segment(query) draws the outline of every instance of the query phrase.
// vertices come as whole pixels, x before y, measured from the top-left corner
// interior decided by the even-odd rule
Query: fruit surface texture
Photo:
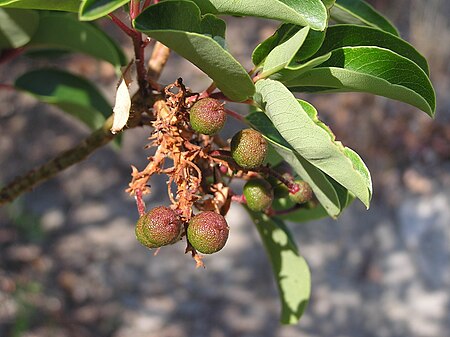
[[[264,211],[268,209],[272,204],[274,196],[273,190],[269,182],[263,179],[250,179],[245,185],[243,189],[243,193],[245,197],[247,205],[251,211]]]
[[[300,180],[296,180],[295,183],[296,183],[298,187],[298,191],[295,193],[290,193],[289,195],[290,199],[296,203],[301,204],[305,203],[311,200],[313,196],[313,192],[310,186],[307,182]]]
[[[266,157],[268,148],[267,142],[264,138],[258,131],[251,129],[244,129],[234,135],[231,141],[231,154],[236,163],[241,167],[245,169],[254,169],[262,165]]]
[[[226,113],[224,109],[223,104],[217,100],[212,98],[204,98],[194,103],[190,110],[190,121],[192,129],[197,132],[202,134],[209,135],[213,135],[219,132],[223,127],[226,121]]]
[[[154,208],[140,217],[136,225],[135,231],[136,237],[140,243],[149,248],[155,248],[160,247],[174,243],[179,239],[182,228],[182,222],[175,212],[171,209],[163,206]]]
[[[221,215],[212,211],[204,211],[191,218],[187,230],[187,237],[191,245],[198,251],[204,254],[212,254],[222,249],[227,241],[229,233],[229,228],[225,218]]]

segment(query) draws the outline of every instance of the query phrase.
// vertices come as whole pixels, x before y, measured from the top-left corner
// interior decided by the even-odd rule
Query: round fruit
[[[251,179],[244,185],[243,192],[249,209],[256,212],[261,211],[267,210],[271,205],[273,201],[274,197],[273,189],[269,182],[263,179]]]
[[[187,237],[191,245],[198,251],[204,254],[212,254],[222,249],[227,241],[229,232],[229,228],[224,217],[221,215],[212,211],[204,211],[191,218],[187,230]]]
[[[190,122],[193,130],[199,133],[207,135],[213,135],[219,132],[223,127],[225,123],[226,119],[226,113],[223,107],[223,104],[217,100],[212,98],[203,98],[195,103],[190,110]]]
[[[298,191],[294,193],[289,193],[289,195],[290,199],[296,203],[300,204],[305,203],[311,200],[313,196],[313,192],[310,186],[307,182],[300,180],[296,180],[295,183],[298,187]]]
[[[268,146],[266,141],[260,133],[252,129],[245,129],[240,131],[234,135],[231,141],[231,153],[233,158],[238,165],[245,169],[254,169],[262,165],[266,157]]]
[[[182,229],[182,222],[175,212],[171,209],[163,206],[154,208],[140,217],[136,225],[135,232],[137,240],[143,245],[149,248],[155,248],[175,243],[180,237]]]

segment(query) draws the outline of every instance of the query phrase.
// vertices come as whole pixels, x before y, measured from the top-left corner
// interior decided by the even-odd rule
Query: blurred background
[[[150,128],[134,129],[124,133],[121,151],[108,146],[21,197],[12,204],[0,208],[0,336],[42,336],[225,337],[337,337],[341,336],[392,337],[442,337],[450,335],[450,123],[450,3],[445,0],[370,0],[371,4],[390,18],[398,27],[403,37],[414,45],[429,60],[432,80],[437,92],[437,111],[435,121],[413,107],[383,98],[362,94],[304,96],[317,107],[321,119],[331,126],[338,139],[361,155],[372,173],[375,191],[372,207],[368,211],[357,201],[336,221],[328,220],[290,225],[302,253],[310,264],[312,275],[312,297],[306,313],[297,326],[280,326],[279,321],[280,305],[269,263],[255,228],[243,209],[234,205],[227,219],[231,228],[229,241],[222,252],[205,258],[206,269],[197,269],[181,243],[162,249],[156,257],[134,239],[134,224],[138,217],[134,201],[124,191],[130,179],[130,164],[143,168],[150,152],[144,149]],[[38,103],[30,97],[0,90],[0,181],[2,185],[76,144],[90,133],[85,126],[55,108]],[[251,50],[276,29],[276,22],[253,19],[226,18],[229,49],[249,69]],[[80,55],[73,55],[50,62],[88,77],[99,85],[112,103],[117,79],[111,66]],[[180,76],[195,91],[202,91],[210,82],[199,70],[173,54],[159,82],[170,83]],[[0,67],[0,83],[8,83],[27,70],[49,65],[49,60],[21,58]],[[168,203],[163,177],[152,178],[153,194],[146,199],[148,208]],[[121,42],[131,58],[131,45],[110,22],[100,22]],[[224,136],[231,137],[239,125],[230,120]]]

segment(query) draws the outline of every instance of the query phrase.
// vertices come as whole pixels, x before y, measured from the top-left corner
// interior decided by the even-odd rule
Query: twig
[[[12,48],[14,49],[9,49],[3,50],[0,54],[0,64],[4,63],[20,55],[25,49],[23,48]]]
[[[136,61],[136,66],[138,82],[140,92],[143,97],[147,96],[148,92],[147,74],[144,63],[144,56],[145,44],[142,40],[142,34],[137,32],[137,33],[133,38],[133,43]]]
[[[106,144],[115,137],[110,131],[112,124],[112,117],[107,119],[102,127],[95,131],[75,147],[62,153],[53,159],[36,169],[32,170],[23,176],[17,178],[11,183],[0,190],[0,205],[4,204],[13,200],[21,194],[31,189],[39,183],[52,177],[61,171],[84,159],[98,148]]]
[[[4,84],[0,83],[0,90],[16,90],[16,88],[12,85],[8,84]]]
[[[140,11],[140,0],[131,0],[130,5],[130,16],[131,20],[133,20],[139,15]]]
[[[268,166],[262,166],[256,170],[259,172],[264,173],[272,176],[279,180],[282,183],[289,189],[289,193],[295,194],[299,191],[299,187],[298,184],[291,180],[287,179],[282,175]]]
[[[145,1],[142,8],[144,10],[146,8],[151,5],[152,0],[145,0]]]
[[[116,25],[126,34],[132,38],[136,35],[136,31],[132,29],[126,25],[117,17],[114,14],[110,13],[109,16]]]
[[[245,117],[236,112],[225,108],[225,112],[230,116],[242,122],[243,123],[248,124],[248,123],[245,119]]]

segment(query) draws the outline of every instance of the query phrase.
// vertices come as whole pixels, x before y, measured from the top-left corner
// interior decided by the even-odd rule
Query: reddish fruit
[[[191,245],[198,251],[204,254],[212,254],[222,249],[227,241],[229,233],[229,228],[225,219],[222,215],[211,211],[204,211],[191,218],[187,230],[187,237]]]
[[[297,187],[297,191],[293,193],[289,193],[289,197],[292,201],[296,203],[301,204],[305,203],[311,200],[313,196],[313,192],[310,186],[307,182],[300,180],[296,180],[295,183]]]
[[[213,135],[219,132],[223,127],[225,123],[226,119],[226,113],[223,107],[223,104],[217,100],[212,98],[203,98],[195,103],[190,109],[190,121],[192,129],[197,132],[202,134],[209,135]]]
[[[160,206],[151,210],[140,217],[136,225],[135,232],[137,240],[143,245],[149,248],[155,248],[175,243],[180,237],[182,229],[182,222],[175,212],[171,208]]]

